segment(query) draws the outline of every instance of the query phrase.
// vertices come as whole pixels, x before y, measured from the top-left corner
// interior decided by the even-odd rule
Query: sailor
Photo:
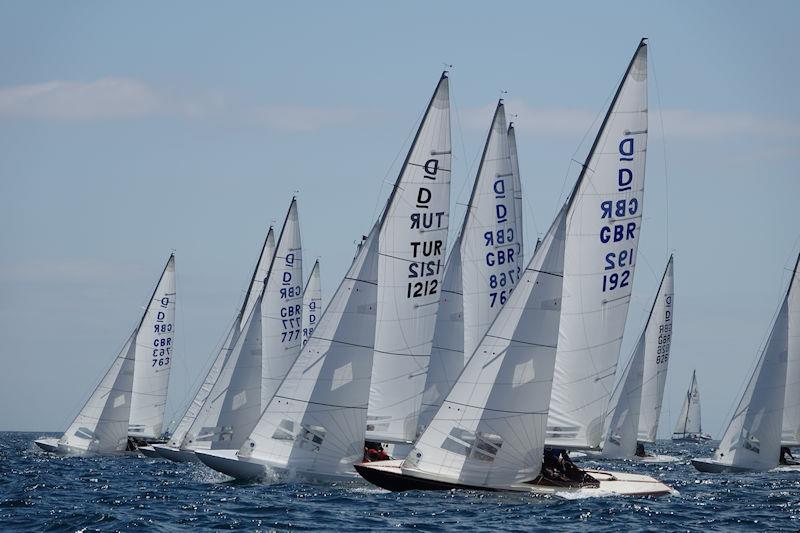
[[[641,442],[637,442],[636,447],[635,456],[638,457],[646,457],[647,455],[645,451],[644,444]]]
[[[795,459],[791,452],[790,447],[781,447],[780,452],[779,464],[784,465],[795,465],[800,464]]]

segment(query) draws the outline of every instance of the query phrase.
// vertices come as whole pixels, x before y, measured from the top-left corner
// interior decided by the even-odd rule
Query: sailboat
[[[441,290],[449,207],[450,161],[449,78],[443,73],[429,102],[407,156],[381,215],[359,245],[354,259],[304,348],[245,443],[234,456],[204,454],[200,457],[209,466],[233,477],[247,479],[262,476],[268,469],[311,476],[317,479],[338,479],[356,476],[352,466],[363,459],[365,432],[402,428],[399,418],[392,423],[368,419],[374,355],[381,336],[393,333],[393,340],[404,333],[421,344],[408,343],[409,350],[403,350],[413,371],[421,374],[393,386],[417,398],[416,387],[423,388],[426,362],[421,354],[430,349],[415,324],[430,321],[435,316]],[[389,306],[395,315],[391,320],[388,311],[380,312],[382,306]],[[416,432],[416,414],[407,416],[415,423],[411,431]],[[382,361],[390,366],[395,362],[391,359]],[[390,392],[389,388],[378,387],[381,391]]]
[[[646,43],[642,39],[628,67],[569,200],[559,212],[513,292],[474,351],[439,410],[405,459],[356,464],[357,471],[367,480],[389,490],[472,488],[554,494],[581,492],[650,495],[671,493],[671,488],[646,475],[574,470],[561,477],[543,467],[547,419],[555,386],[558,354],[566,333],[561,322],[572,323],[567,298],[584,301],[587,306],[597,302],[614,327],[620,317],[614,309],[627,306],[633,269],[627,250],[635,249],[641,212],[646,131]],[[610,255],[614,262],[611,272],[595,275],[587,263],[598,256],[602,260]],[[584,329],[597,330],[600,324],[590,324],[583,314],[588,310],[572,311],[584,317]],[[579,434],[569,436],[572,440],[587,435],[585,429]],[[613,146],[615,150],[597,150],[598,146]]]
[[[182,451],[197,454],[203,451],[235,451],[244,442],[291,364],[299,353],[302,340],[302,259],[297,201],[294,197],[291,202],[260,290],[255,296],[248,316],[242,318],[240,330],[232,345],[231,352],[198,415],[177,447]]]
[[[216,412],[208,402],[208,398],[220,377],[244,325],[244,321],[251,313],[260,294],[275,252],[274,229],[270,226],[262,246],[246,292],[240,308],[237,312],[204,379],[168,442],[164,444],[155,444],[153,447],[158,456],[177,462],[199,462],[193,450],[194,437],[186,437],[192,432],[192,428],[207,427]],[[220,408],[223,402],[216,402]]]
[[[788,361],[798,362],[797,326],[800,315],[800,278],[798,271],[799,255],[787,289],[776,315],[767,341],[713,457],[692,459],[693,466],[700,471],[712,473],[735,472],[758,472],[770,470],[778,466],[782,453],[784,418],[784,406],[787,391]],[[792,376],[791,385],[796,377]]]
[[[634,349],[633,354],[623,371],[611,399],[601,457],[605,458],[633,460],[644,462],[674,462],[678,459],[670,456],[645,454],[644,442],[654,443],[657,431],[669,359],[674,316],[674,290],[673,257],[670,256],[643,331]]]
[[[60,454],[110,454],[123,452],[134,448],[129,435],[139,439],[159,437],[162,429],[169,371],[173,362],[175,311],[175,258],[171,254],[139,322],[105,374],[65,433],[59,438],[36,439],[35,444],[45,451]]]
[[[689,387],[684,398],[681,411],[676,423],[672,436],[672,441],[685,441],[700,442],[711,440],[711,435],[702,432],[701,419],[701,409],[699,389],[695,370],[693,372]]]

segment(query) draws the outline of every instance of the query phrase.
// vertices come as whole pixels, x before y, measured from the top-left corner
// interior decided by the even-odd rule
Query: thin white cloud
[[[660,129],[658,122],[663,117],[665,134],[669,139],[682,138],[694,140],[711,140],[727,138],[734,136],[762,136],[792,138],[800,137],[800,120],[793,120],[789,118],[748,112],[711,112],[672,108],[661,111],[651,109],[650,120],[651,130]],[[518,131],[535,135],[555,137],[581,137],[591,128],[596,128],[602,116],[596,111],[578,108],[552,107],[534,107],[522,100],[510,99],[506,103],[509,120],[513,120]],[[486,130],[494,109],[494,103],[482,107],[465,109],[462,119],[465,127]]]
[[[0,117],[46,120],[77,121],[88,121],[158,117],[174,117],[198,120],[221,120],[237,123],[262,125],[276,130],[309,132],[351,124],[367,111],[349,107],[323,107],[292,105],[261,105],[251,106],[231,101],[219,93],[179,95],[157,90],[143,81],[127,78],[105,78],[88,82],[54,81],[0,88]]]
[[[105,78],[89,82],[53,81],[41,83],[0,88],[0,116],[24,118],[67,120],[90,120],[120,118],[131,118],[149,115],[157,111],[161,103],[157,94],[146,84],[136,80],[124,78]]]

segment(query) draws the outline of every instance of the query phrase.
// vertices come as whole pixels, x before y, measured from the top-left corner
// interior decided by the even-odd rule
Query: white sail
[[[464,333],[461,262],[461,235],[456,238],[446,265],[431,351],[431,355],[422,400],[421,410],[418,419],[418,434],[422,432],[436,413],[461,372],[468,357],[464,352]]]
[[[680,435],[684,437],[688,435],[698,435],[702,433],[701,420],[701,412],[699,390],[696,377],[696,372],[693,371],[692,379],[684,399],[680,415],[677,420],[673,435]]]
[[[263,346],[262,357],[261,410],[265,408],[297,358],[302,347],[302,325],[303,289],[302,258],[301,240],[296,198],[293,198],[277,244],[276,249],[265,284],[261,308],[261,319]]]
[[[238,455],[275,466],[328,475],[354,475],[352,465],[362,458],[372,360],[377,300],[378,258],[377,223],[362,244],[351,266],[321,317],[315,330]]]
[[[645,328],[645,355],[638,432],[638,441],[652,443],[656,438],[660,417],[669,361],[674,315],[674,263],[671,255],[662,278],[658,292]]]
[[[791,278],[788,294],[788,343],[786,396],[784,403],[784,411],[782,429],[782,446],[800,446],[800,274],[797,269],[800,264],[800,256],[798,256]]]
[[[418,417],[430,353],[444,270],[449,215],[451,155],[448,78],[443,74],[432,97],[395,185],[382,219],[378,243],[379,255],[377,320],[366,438],[386,442],[409,442],[415,437]]]
[[[548,426],[548,445],[561,448],[596,448],[602,438],[605,408],[612,390],[633,281],[642,215],[647,129],[647,46],[643,39],[631,61],[590,151],[573,194],[567,220],[567,229],[562,314]]]
[[[59,445],[67,446],[74,450],[95,453],[108,453],[126,450],[135,356],[135,330],[77,416],[59,440]]]
[[[516,260],[519,251],[516,218],[515,181],[511,166],[504,106],[501,101],[497,106],[474,185],[461,234],[461,256],[464,339],[464,354],[472,354],[517,283],[524,266]]]
[[[263,281],[267,274],[275,247],[273,227],[270,227],[264,242],[241,308],[229,330],[221,347],[198,390],[169,440],[168,445],[175,448],[187,446],[194,437],[186,438],[200,413],[209,413],[202,411],[214,386],[221,374],[223,368],[238,338],[240,330],[243,326],[261,292]]]
[[[736,467],[754,470],[768,470],[777,466],[780,453],[783,410],[786,382],[788,331],[788,295],[783,300],[764,349],[727,428],[715,453],[714,460]]]
[[[514,182],[514,195],[515,217],[516,238],[518,249],[516,261],[521,265],[524,265],[524,239],[523,200],[521,180],[515,130],[511,122],[508,129],[508,142],[510,159]]]
[[[519,255],[522,245],[518,241],[516,181],[511,168],[504,106],[501,101],[497,106],[489,131],[461,230],[446,269],[430,361],[419,420],[420,432],[438,409],[462,369],[517,284],[523,268]],[[458,274],[460,280],[451,279]]]
[[[541,468],[546,424],[559,328],[566,210],[562,209],[545,237],[544,242],[524,272],[523,277],[467,364],[443,404],[402,465],[403,473],[470,485],[503,488],[513,483],[535,479]]]
[[[203,382],[199,388],[168,442],[169,447],[179,448],[184,445],[185,440],[197,418],[201,413],[203,407],[220,375],[238,337],[239,321],[238,318],[231,326],[219,351],[207,373]]]
[[[311,273],[306,284],[303,294],[303,303],[302,320],[303,324],[302,331],[302,346],[304,347],[309,339],[312,335],[322,313],[322,303],[321,282],[319,261],[317,260],[312,268]]]
[[[640,337],[633,354],[625,368],[611,397],[609,410],[606,416],[607,422],[602,452],[602,457],[613,458],[629,458],[635,455],[642,396],[642,386],[646,353],[646,331]]]
[[[164,419],[170,371],[174,361],[175,303],[176,288],[175,283],[175,255],[171,255],[148,305],[137,332],[135,340],[135,360],[133,386],[130,410],[129,435],[145,439],[154,439],[161,437],[164,427]]]

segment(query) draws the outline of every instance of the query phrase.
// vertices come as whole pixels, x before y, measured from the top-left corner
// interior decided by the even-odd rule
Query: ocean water
[[[680,491],[680,495],[652,498],[607,497],[574,499],[549,498],[518,494],[468,491],[391,493],[363,483],[327,484],[292,482],[241,484],[197,464],[179,464],[131,456],[108,458],[55,457],[39,451],[31,441],[43,434],[0,433],[0,531],[165,531],[226,529],[251,531],[300,530],[373,531],[377,530],[466,531],[521,531],[544,530],[575,531],[751,531],[800,529],[800,471],[744,475],[712,475],[695,472],[687,458],[711,453],[711,445],[659,443],[652,450],[684,458],[680,464],[646,465],[623,462],[603,463],[605,468],[649,473]],[[591,461],[582,461],[585,466],[600,465]]]

